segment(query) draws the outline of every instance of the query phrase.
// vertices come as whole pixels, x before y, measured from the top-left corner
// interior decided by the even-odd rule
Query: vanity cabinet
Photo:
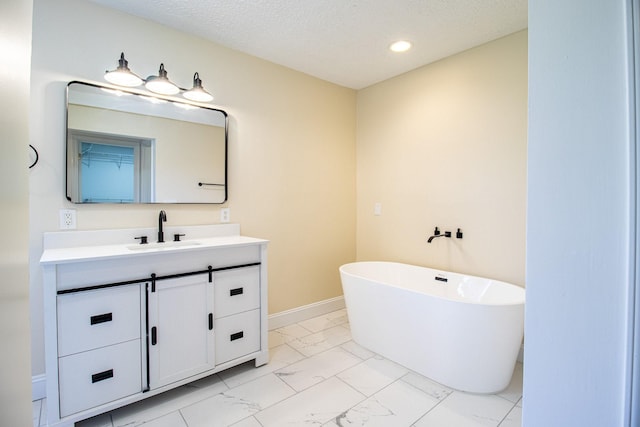
[[[145,398],[250,360],[258,366],[268,362],[267,311],[266,241],[237,235],[227,235],[198,239],[197,244],[146,250],[115,245],[55,248],[60,238],[76,242],[82,232],[75,232],[76,236],[51,236],[52,241],[42,256],[45,307],[45,349],[46,353],[48,421],[51,426],[71,426],[75,422]]]

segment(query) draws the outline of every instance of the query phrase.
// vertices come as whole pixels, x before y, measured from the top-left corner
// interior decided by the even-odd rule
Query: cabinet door
[[[151,389],[159,387],[214,368],[213,301],[213,285],[209,280],[209,274],[203,274],[156,281],[154,290],[152,284],[148,285],[149,310],[149,384]]]

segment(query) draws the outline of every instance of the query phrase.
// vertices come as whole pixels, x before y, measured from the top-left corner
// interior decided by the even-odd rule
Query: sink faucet
[[[164,241],[163,222],[166,222],[167,218],[166,217],[166,212],[162,209],[159,214],[158,229],[158,243],[164,243]]]

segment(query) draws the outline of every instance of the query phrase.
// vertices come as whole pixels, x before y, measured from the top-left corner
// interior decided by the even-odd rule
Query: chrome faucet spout
[[[164,239],[163,224],[167,219],[165,210],[161,210],[159,214],[158,229],[158,243],[164,243]]]

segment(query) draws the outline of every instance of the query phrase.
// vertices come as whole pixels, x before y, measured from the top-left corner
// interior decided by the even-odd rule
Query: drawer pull
[[[106,371],[94,374],[92,374],[92,383],[94,383],[108,379],[113,377],[114,376],[113,369],[111,369]]]
[[[230,335],[230,341],[232,341],[243,338],[243,331],[241,331]]]
[[[208,318],[208,324],[209,330],[213,330],[213,314],[211,313],[209,313]]]
[[[90,320],[90,324],[92,325],[109,322],[113,320],[112,317],[112,313],[107,313],[103,314],[91,316]]]
[[[230,296],[240,295],[243,294],[243,288],[242,287],[240,288],[231,289],[230,291]]]
[[[157,329],[156,327],[152,327],[151,330],[151,343],[152,345],[156,345],[157,343]]]

